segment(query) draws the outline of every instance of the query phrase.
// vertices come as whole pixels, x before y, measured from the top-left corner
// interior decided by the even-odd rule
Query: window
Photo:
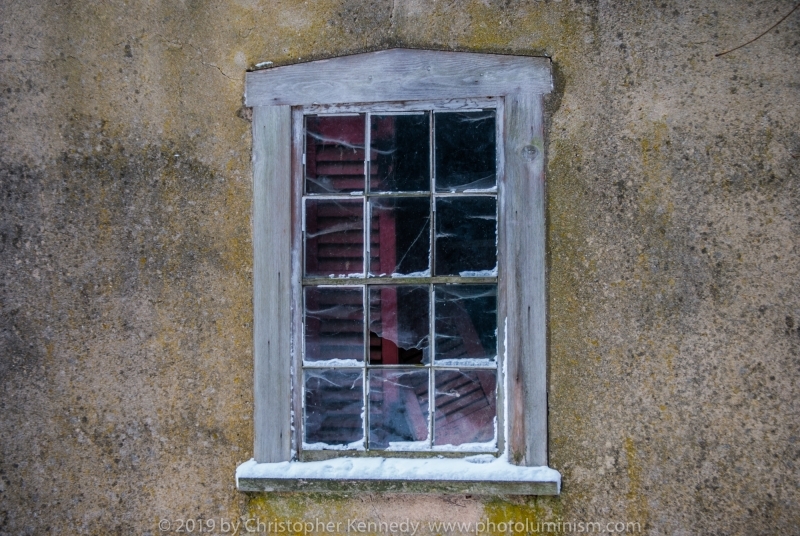
[[[317,113],[317,107],[303,108],[305,152],[302,224],[304,262],[300,301],[303,313],[301,395],[303,403],[299,458],[319,450],[386,451],[497,452],[497,176],[496,103],[489,100],[476,109],[476,102],[449,102],[447,109],[420,102],[386,111],[387,105],[351,106],[355,113]]]
[[[551,87],[549,60],[538,58],[396,49],[247,73],[246,104],[253,107],[254,212],[255,457],[237,469],[237,485],[243,490],[360,488],[374,490],[558,493],[561,476],[547,467],[542,97]],[[321,473],[321,459],[327,474],[335,473],[348,484],[335,483]]]

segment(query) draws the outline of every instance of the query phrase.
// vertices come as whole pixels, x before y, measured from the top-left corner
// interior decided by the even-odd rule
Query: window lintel
[[[436,99],[462,99],[491,96],[498,97],[521,93],[546,94],[552,90],[550,58],[444,51],[420,50],[396,48],[387,50],[346,56],[249,72],[246,76],[245,93],[245,106],[303,105]]]

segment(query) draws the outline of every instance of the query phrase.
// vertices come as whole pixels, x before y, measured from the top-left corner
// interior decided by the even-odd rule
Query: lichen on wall
[[[525,519],[525,533],[566,531],[564,523],[623,522],[646,533],[792,533],[800,523],[797,486],[797,361],[800,344],[798,156],[800,152],[796,14],[745,49],[717,58],[713,55],[760,33],[794,7],[790,0],[608,3],[576,0],[210,1],[81,3],[9,1],[0,6],[0,144],[0,534],[157,534],[177,531],[179,519],[224,521],[303,520],[417,523],[421,533],[461,533],[468,522],[472,533],[520,532],[507,523]],[[550,56],[557,86],[547,101],[548,384],[550,465],[564,474],[560,497],[518,498],[459,496],[244,494],[234,490],[233,469],[252,456],[252,297],[250,123],[242,102],[244,71],[263,60],[280,65],[396,46]]]

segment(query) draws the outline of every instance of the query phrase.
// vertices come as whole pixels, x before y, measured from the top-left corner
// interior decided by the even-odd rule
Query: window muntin
[[[302,450],[371,450],[493,452],[498,448],[497,279],[498,210],[497,187],[499,120],[494,105],[452,111],[453,101],[447,106],[397,110],[395,105],[350,108],[344,113],[304,113],[303,223],[303,288],[302,423]]]

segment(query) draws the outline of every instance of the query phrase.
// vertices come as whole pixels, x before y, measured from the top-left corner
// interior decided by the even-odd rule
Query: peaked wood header
[[[552,91],[551,63],[549,58],[458,52],[405,49],[399,48],[290,65],[246,73],[245,106],[308,105],[314,104],[357,103],[406,100],[427,100],[496,97],[517,94],[544,94]]]

